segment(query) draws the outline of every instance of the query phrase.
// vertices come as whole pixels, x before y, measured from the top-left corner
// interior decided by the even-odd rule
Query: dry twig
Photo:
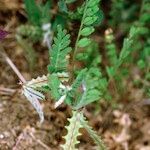
[[[2,46],[0,48],[1,49],[0,53],[3,57],[5,60],[9,65],[18,77],[21,81],[23,83],[27,82],[26,81],[25,79],[18,69],[12,61],[8,56]]]

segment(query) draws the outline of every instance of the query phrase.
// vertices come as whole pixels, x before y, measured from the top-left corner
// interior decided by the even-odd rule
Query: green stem
[[[81,23],[78,34],[75,44],[75,48],[73,54],[73,66],[75,64],[74,61],[75,63],[75,58],[78,48],[78,42],[80,38],[81,34],[80,36],[80,33],[83,27],[83,21],[86,15],[86,13],[85,13],[87,8],[87,4],[86,4],[88,0],[86,0],[85,5],[85,6],[82,19],[81,22]]]
[[[81,22],[81,23],[77,37],[75,44],[75,46],[72,57],[72,61],[71,66],[72,66],[70,71],[71,73],[71,77],[70,81],[73,81],[74,80],[74,76],[75,64],[75,59],[78,49],[78,42],[80,38],[81,34],[80,33],[83,27],[83,21],[86,15],[86,12],[85,14],[87,7],[87,1],[89,0],[86,0],[85,5],[85,6],[82,19]]]

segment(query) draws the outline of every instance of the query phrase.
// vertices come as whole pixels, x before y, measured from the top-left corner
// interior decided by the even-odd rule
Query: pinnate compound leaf
[[[78,100],[77,105],[76,103],[75,109],[79,109],[82,108],[82,107],[87,105],[91,103],[100,99],[101,95],[102,95],[100,91],[96,89],[86,89],[82,95]]]
[[[79,131],[80,128],[82,128],[82,125],[79,118],[80,118],[84,115],[83,114],[76,112],[78,111],[73,111],[73,114],[71,118],[69,120],[68,118],[69,124],[70,125],[66,126],[67,131],[67,135],[65,137],[64,135],[65,142],[66,143],[60,146],[64,149],[62,150],[77,150],[76,145],[80,143],[77,138],[77,137],[81,135],[81,133]]]
[[[81,47],[85,47],[88,46],[91,42],[89,38],[83,38],[86,37],[90,35],[94,32],[94,23],[98,20],[98,16],[97,14],[99,10],[99,0],[93,1],[94,0],[90,1],[92,0],[88,0],[84,3],[84,7],[82,20],[79,32],[79,40],[77,42],[77,46],[83,48]]]
[[[50,65],[48,67],[49,72],[51,73],[56,72],[60,72],[65,71],[68,65],[68,59],[67,55],[68,56],[70,51],[72,50],[70,46],[69,48],[70,40],[70,35],[68,34],[67,33],[65,29],[64,31],[60,25],[57,28],[57,35],[54,39],[54,44],[52,45],[52,49],[50,51]]]
[[[103,88],[105,88],[101,86],[105,86],[103,85],[105,84],[101,85],[102,76],[101,73],[98,68],[93,68],[95,67],[91,68],[87,71],[85,78],[84,76],[84,80],[82,84],[82,88],[83,92],[79,95],[79,93],[78,94],[79,96],[78,97],[76,103],[75,105],[74,103],[74,108],[77,109],[78,109],[95,101],[100,100],[100,99],[103,94]]]
[[[137,28],[133,26],[134,27],[130,27],[132,28],[130,29],[128,38],[125,38],[124,40],[122,49],[119,55],[118,66],[119,67],[128,56],[132,51],[132,46],[137,36],[138,31],[139,33],[139,28]]]

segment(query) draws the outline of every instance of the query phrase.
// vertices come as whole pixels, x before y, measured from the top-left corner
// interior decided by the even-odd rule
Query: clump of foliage
[[[134,80],[135,85],[140,88],[145,90],[145,93],[149,95],[149,79],[150,81],[149,74],[149,58],[150,54],[149,39],[150,34],[149,27],[150,22],[149,11],[150,2],[147,0],[143,0],[142,2],[140,11],[139,16],[136,21],[133,18],[130,12],[131,11],[125,12],[130,14],[129,18],[133,19],[132,20],[132,24],[131,28],[129,32],[129,36],[128,38],[124,40],[123,47],[119,55],[119,56],[116,55],[118,50],[112,33],[106,35],[106,48],[108,52],[108,57],[110,56],[109,60],[110,59],[114,59],[108,64],[111,64],[111,67],[107,67],[107,70],[109,77],[114,74],[113,81],[115,78],[119,78],[116,80],[119,80],[119,85],[117,85],[118,88],[120,84],[120,80],[125,80],[125,75],[123,74],[129,75],[131,75],[130,74],[126,68],[126,72],[125,70],[125,66],[124,68],[120,68],[118,73],[117,76],[114,72],[115,68],[120,66],[123,62],[124,60],[124,64],[129,67],[130,67],[132,63],[135,67],[137,64],[138,70],[143,73],[137,74],[136,73]],[[116,4],[114,0],[112,4],[114,7],[112,7],[114,13],[110,12],[112,13],[114,17],[117,15],[117,9],[113,9],[115,7],[119,8],[123,11],[123,8],[125,8],[127,1],[123,1],[121,0],[120,3]],[[131,24],[127,23],[127,24],[122,22],[125,27],[129,28]],[[138,5],[134,5],[133,7],[137,7],[138,9]],[[117,62],[116,57],[120,57]],[[117,20],[119,18],[117,17],[116,17]],[[118,65],[116,67],[115,63],[116,64]],[[115,19],[111,19],[114,20],[115,22]],[[134,11],[133,14],[135,13]],[[124,15],[119,15],[122,16]],[[114,28],[115,24],[113,27]],[[122,26],[121,29],[123,28]],[[113,61],[114,63],[111,62]],[[115,14],[116,11],[116,15]]]
[[[49,92],[51,97],[55,102],[54,108],[58,108],[63,102],[72,109],[72,117],[68,120],[70,125],[66,126],[67,134],[65,137],[64,135],[65,143],[60,146],[65,150],[73,150],[77,149],[77,144],[79,143],[78,138],[81,134],[79,129],[85,128],[100,150],[105,150],[106,147],[99,136],[96,133],[89,125],[84,115],[84,108],[93,102],[98,102],[103,99],[107,100],[111,100],[112,96],[115,100],[118,93],[121,95],[119,90],[124,87],[124,82],[125,78],[130,76],[129,70],[131,66],[130,64],[136,65],[143,73],[133,82],[137,85],[142,83],[142,87],[150,96],[150,87],[149,83],[150,79],[150,67],[149,63],[150,57],[150,32],[149,28],[150,20],[149,10],[150,4],[150,0],[143,0],[139,18],[130,28],[130,17],[135,15],[134,9],[139,9],[138,5],[127,7],[130,2],[122,0],[117,1],[113,0],[110,14],[111,18],[109,23],[112,27],[105,31],[104,40],[106,59],[107,60],[105,64],[103,62],[103,57],[100,53],[98,43],[91,38],[92,33],[96,30],[95,26],[99,24],[103,18],[103,14],[99,6],[100,0],[87,0],[75,10],[71,12],[67,6],[77,0],[60,0],[58,4],[59,6],[59,11],[65,15],[67,19],[81,21],[79,29],[75,42],[69,33],[62,25],[58,25],[55,32],[55,36],[53,39],[53,45],[48,45],[49,51],[49,58],[50,62],[48,66],[48,74],[37,78],[27,82],[26,81],[22,83],[22,90],[24,94],[31,103],[38,113],[40,118],[41,124],[44,120],[44,114],[41,106],[39,100],[45,100],[44,92]],[[33,45],[27,46],[28,40],[32,40],[33,43],[38,41],[46,32],[45,36],[50,35],[49,28],[51,26],[42,27],[50,21],[49,11],[50,1],[49,1],[44,5],[37,5],[34,0],[25,0],[26,10],[27,10],[30,23],[24,26],[19,26],[17,38],[21,45],[31,51]],[[127,35],[123,40],[123,44],[121,49],[118,48],[113,30],[115,30],[122,19],[122,24],[118,27],[123,29],[126,25],[125,32],[129,31]],[[112,83],[115,88],[117,87],[117,91],[109,90]],[[51,39],[47,38],[47,42],[51,44]],[[33,54],[31,53],[30,57],[33,58]],[[119,12],[123,15],[118,16]],[[29,38],[25,40],[26,36]],[[135,56],[134,54],[138,52]]]
[[[81,54],[79,50],[85,48],[91,43],[91,39],[89,37],[94,31],[94,24],[98,18],[97,13],[99,10],[99,0],[86,0],[84,4],[84,10],[78,35],[74,47],[70,47],[71,40],[70,35],[58,24],[56,37],[54,37],[54,42],[51,49],[49,50],[50,58],[50,63],[48,66],[47,85],[45,85],[45,80],[43,77],[32,80],[26,83],[24,87],[24,93],[28,99],[26,87],[31,93],[29,93],[32,98],[32,92],[37,94],[37,99],[43,99],[43,96],[37,92],[31,90],[35,90],[39,87],[40,82],[40,88],[50,91],[51,96],[55,101],[55,108],[59,107],[63,102],[70,106],[73,111],[73,116],[69,120],[70,124],[66,128],[68,131],[67,135],[64,138],[66,139],[65,143],[61,147],[65,150],[72,150],[76,149],[76,145],[80,142],[76,139],[80,135],[79,130],[81,128],[85,128],[89,132],[91,137],[93,138],[99,149],[106,149],[102,141],[98,141],[100,139],[92,129],[92,128],[88,126],[87,122],[83,116],[83,112],[79,109],[81,109],[92,102],[97,101],[101,98],[104,93],[106,89],[106,85],[104,81],[102,83],[103,78],[100,70],[98,67],[98,63],[94,63],[98,60],[94,58],[92,59],[87,59],[91,65],[90,67],[84,65],[84,68],[80,68],[76,71],[77,54]],[[43,117],[41,112],[41,108],[37,102],[30,100],[30,101],[36,109],[39,114],[41,121],[43,121]],[[90,52],[88,57],[90,58]],[[83,61],[80,57],[80,61]],[[42,85],[42,80],[44,80]]]
[[[137,37],[136,43],[139,43],[132,48],[137,48],[139,53],[138,58],[134,58],[139,61],[137,61],[137,65],[140,70],[140,72],[142,72],[143,73],[138,76],[137,75],[137,79],[135,79],[135,83],[137,86],[142,85],[141,88],[142,89],[144,89],[146,94],[149,96],[150,94],[150,83],[149,85],[150,77],[150,66],[149,62],[150,56],[150,29],[149,31],[150,23],[150,17],[149,15],[150,11],[149,9],[150,5],[150,1],[146,0],[143,0],[140,13],[139,20],[135,22],[136,29],[137,28],[139,28],[139,31],[137,35],[138,39]]]
[[[119,54],[117,54],[117,52],[114,42],[113,44],[113,39],[114,39],[112,34],[111,31],[111,30],[107,32],[106,33],[106,42],[108,43],[106,47],[107,51],[108,58],[110,63],[110,67],[106,67],[107,72],[110,78],[114,78],[116,76],[118,68],[125,62],[126,62],[126,59],[128,59],[129,53],[130,55],[133,50],[132,47],[134,43],[135,39],[136,41],[136,37],[138,30],[138,29],[134,27],[131,27],[130,32],[129,30],[129,35],[128,37],[124,39],[123,46]]]
[[[109,79],[109,83],[113,82],[113,86],[117,89],[117,92],[113,92],[117,95],[118,90],[122,89],[123,87],[122,82],[130,76],[129,70],[131,66],[131,64],[138,67],[139,71],[143,73],[141,74],[136,74],[134,80],[134,82],[137,87],[141,87],[141,89],[145,89],[145,93],[149,94],[149,62],[148,64],[149,58],[149,36],[150,34],[149,29],[150,19],[149,14],[149,10],[150,2],[146,0],[143,0],[142,3],[139,15],[139,20],[137,16],[135,18],[136,11],[134,10],[139,10],[139,6],[138,3],[130,6],[131,7],[127,7],[130,2],[128,1],[121,0],[119,1],[112,1],[112,5],[111,9],[110,14],[111,17],[110,22],[112,29],[110,29],[106,30],[105,37],[105,46],[107,58],[107,62],[106,71],[108,75]],[[115,29],[120,30],[121,34],[128,31],[129,29],[129,33],[128,37],[123,40],[123,46],[120,52],[120,50],[119,50],[114,37],[113,31],[117,30]],[[117,16],[120,12],[122,15]],[[121,91],[119,91],[119,96],[120,94]],[[132,26],[129,25],[132,23]],[[126,16],[126,18],[122,17]],[[128,11],[126,10],[129,9]],[[124,31],[121,30],[123,29]],[[120,67],[123,66],[125,67]]]

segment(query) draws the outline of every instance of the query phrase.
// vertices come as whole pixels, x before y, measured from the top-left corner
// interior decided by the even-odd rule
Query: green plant
[[[69,21],[68,22],[72,21],[73,20],[79,20],[79,22],[82,18],[84,11],[85,2],[80,6],[79,6],[73,11],[72,11],[68,9],[68,5],[73,3],[77,0],[59,0],[58,5],[59,7],[59,11],[63,14],[61,15],[65,15],[65,19]],[[95,13],[95,16],[97,16],[97,19],[93,25],[95,25],[95,26],[100,24],[102,22],[104,15],[103,16],[103,12],[101,9]],[[94,12],[94,10],[95,12],[97,8],[95,6],[95,8],[93,7],[90,11]],[[89,11],[88,13],[90,13]]]
[[[107,11],[109,15],[109,12],[105,6],[103,11],[106,11],[106,21],[103,27],[97,27],[101,21],[103,14],[98,5],[99,0],[86,0],[80,6],[76,7],[77,3],[72,3],[77,0],[59,0],[58,7],[55,7],[56,11],[53,17],[52,30],[55,25],[53,44],[49,48],[49,58],[50,62],[48,66],[48,74],[41,77],[27,81],[18,73],[8,56],[3,53],[3,42],[0,46],[1,54],[15,71],[21,81],[22,87],[22,92],[38,113],[41,124],[44,120],[44,112],[41,104],[45,99],[44,93],[49,93],[52,100],[54,100],[54,108],[59,107],[63,103],[69,107],[72,112],[71,116],[66,127],[67,134],[64,136],[65,142],[59,146],[65,150],[73,150],[78,149],[80,141],[79,140],[83,128],[88,132],[90,136],[96,144],[96,149],[102,150],[107,148],[101,139],[89,124],[85,115],[90,110],[88,113],[94,113],[101,110],[103,114],[108,107],[108,110],[113,109],[112,106],[118,106],[119,110],[122,111],[122,109],[128,110],[127,103],[138,103],[138,98],[141,104],[147,105],[149,103],[150,89],[150,29],[150,0],[141,0],[141,10],[138,12],[140,4],[126,0],[111,1],[110,17],[107,21]],[[41,6],[33,1],[26,1],[26,9],[28,13],[28,23],[18,28],[16,37],[20,45],[25,49],[28,54],[29,66],[31,69],[36,64],[35,59],[36,56],[33,49],[33,44],[37,44],[40,45],[43,40],[45,33],[49,34],[51,32],[42,29],[43,24],[51,23],[50,18],[45,15],[41,15],[46,8],[46,14],[50,10],[48,6],[51,3],[45,3],[45,6]],[[0,40],[4,38],[9,33],[0,30],[1,35]],[[62,21],[68,23],[67,26],[62,25]],[[47,39],[48,44],[52,39]],[[107,119],[104,114],[103,120]],[[74,5],[75,9],[70,9]],[[78,25],[81,20],[80,28]],[[105,129],[104,129],[103,132],[105,136]],[[105,34],[102,33],[105,29]],[[104,1],[106,5],[108,2]],[[61,24],[57,26],[60,21]],[[77,33],[78,28],[79,27],[79,32]]]
[[[120,89],[123,89],[124,86],[122,84],[126,77],[129,77],[130,74],[129,71],[131,64],[136,65],[135,62],[137,62],[138,67],[142,73],[141,75],[135,75],[138,77],[134,79],[135,85],[139,86],[147,91],[147,94],[149,94],[149,62],[148,64],[149,58],[149,34],[150,36],[149,28],[149,24],[150,20],[149,15],[149,5],[150,5],[149,1],[145,0],[142,1],[141,9],[139,15],[139,19],[133,22],[131,27],[129,31],[129,36],[123,40],[123,46],[120,52],[118,48],[112,29],[116,28],[114,27],[119,24],[120,29],[124,29],[123,25],[124,26],[126,27],[126,32],[130,26],[128,22],[124,23],[122,20],[122,24],[116,23],[124,18],[120,19],[118,15],[118,17],[116,17],[120,10],[122,14],[123,13],[126,13],[126,15],[131,15],[127,18],[134,20],[131,12],[129,11],[124,12],[125,9],[127,9],[128,1],[121,0],[117,2],[116,1],[112,1],[112,10],[110,11],[110,15],[111,15],[113,19],[112,20],[110,19],[112,27],[113,28],[111,29],[106,30],[105,37],[105,45],[107,60],[106,72],[107,72],[109,79],[109,84],[112,83],[114,88],[118,90],[116,91],[112,91],[117,95],[119,89],[119,95],[121,95],[120,93]],[[138,8],[138,4],[133,6]],[[124,15],[120,15],[120,16],[121,17]],[[134,10],[133,13],[134,15]]]
[[[51,97],[55,102],[54,108],[58,108],[63,102],[72,109],[72,115],[70,119],[68,119],[69,123],[66,127],[68,135],[64,136],[65,143],[60,146],[65,150],[73,150],[77,149],[77,144],[79,143],[78,138],[81,134],[79,129],[85,128],[97,146],[97,149],[102,150],[106,148],[101,139],[96,133],[88,124],[88,122],[84,116],[84,108],[93,102],[97,103],[102,99],[114,101],[110,98],[118,99],[116,97],[121,95],[119,90],[123,87],[125,87],[123,81],[130,76],[129,70],[132,65],[138,65],[139,69],[143,71],[139,82],[142,82],[142,88],[147,89],[149,95],[150,66],[149,63],[150,54],[149,23],[150,19],[149,14],[149,8],[150,4],[148,0],[143,0],[142,7],[140,13],[140,18],[130,28],[130,24],[125,21],[129,21],[132,13],[138,6],[129,8],[129,12],[126,12],[129,2],[121,0],[117,1],[112,1],[111,20],[112,29],[106,30],[104,40],[105,50],[107,51],[101,53],[98,43],[91,38],[96,28],[94,27],[101,21],[103,14],[99,7],[99,0],[87,0],[73,12],[68,9],[68,5],[76,1],[74,0],[60,0],[58,4],[61,12],[65,14],[67,19],[82,21],[75,41],[65,29],[62,25],[58,25],[55,32],[55,36],[53,40],[53,44],[49,49],[49,58],[50,62],[48,66],[48,74],[29,81],[22,80],[22,91],[26,97],[37,111],[39,115],[41,124],[44,120],[44,115],[40,101],[45,100],[44,92],[49,92]],[[33,43],[39,40],[44,31],[40,30],[43,23],[48,23],[50,18],[45,15],[48,11],[49,0],[44,6],[37,5],[33,0],[26,0],[26,8],[29,15],[29,20],[32,25],[29,24],[20,28],[20,32],[23,37],[27,35],[28,39],[23,39],[17,34],[17,38],[20,44],[24,47],[28,49],[30,54],[29,58],[33,59],[33,55],[30,50],[32,46],[25,46],[30,39]],[[116,42],[115,35],[113,31],[120,21],[123,20],[123,26],[126,26],[125,31],[129,30],[128,35],[123,40],[122,48],[120,50]],[[122,16],[126,18],[117,18],[118,13],[121,9]],[[118,90],[114,92],[111,88],[112,84]],[[136,56],[136,64],[133,63]],[[48,38],[48,42],[52,41]]]
[[[105,35],[106,50],[107,54],[108,65],[106,66],[105,66],[107,74],[109,79],[108,80],[109,85],[113,84],[112,85],[114,88],[113,95],[117,95],[119,97],[121,96],[121,92],[125,91],[124,90],[123,80],[129,75],[127,66],[129,66],[130,61],[131,63],[132,55],[135,50],[133,47],[134,43],[137,39],[137,35],[139,31],[139,28],[132,26],[129,32],[129,33],[128,37],[124,39],[123,44],[120,53],[116,45],[112,29],[110,29],[106,30]],[[119,91],[119,95],[117,94]],[[122,67],[123,66],[125,67]]]
[[[79,133],[79,129],[84,127],[90,134],[99,148],[100,149],[106,149],[105,147],[93,130],[89,127],[81,109],[90,103],[98,101],[103,98],[105,99],[109,99],[110,95],[108,91],[108,88],[110,80],[117,80],[120,72],[122,72],[121,66],[127,61],[129,56],[133,51],[132,47],[137,35],[138,29],[139,28],[131,27],[128,37],[124,39],[123,46],[119,54],[116,49],[117,49],[113,43],[114,38],[111,32],[106,33],[106,37],[107,47],[106,47],[110,65],[106,67],[106,71],[109,77],[109,79],[103,76],[103,72],[100,68],[101,58],[95,55],[99,56],[99,52],[95,42],[91,40],[89,36],[95,31],[94,25],[98,18],[97,13],[99,10],[98,4],[99,0],[88,0],[83,4],[83,8],[81,23],[77,37],[73,48],[70,47],[71,39],[69,34],[61,26],[57,26],[57,34],[54,39],[54,43],[49,51],[50,55],[50,63],[48,66],[48,75],[41,78],[34,79],[24,84],[24,92],[26,96],[30,101],[36,109],[40,117],[42,122],[44,117],[39,103],[38,99],[42,100],[45,96],[37,90],[47,91],[50,92],[51,97],[56,101],[54,107],[56,108],[63,103],[67,104],[72,108],[73,112],[73,116],[71,117],[69,126],[67,127],[68,133],[65,137],[66,141],[62,147],[66,150],[71,149],[73,150],[79,142],[78,142],[77,138],[80,134]],[[32,93],[36,100],[32,101],[28,95],[32,97]],[[81,63],[82,65],[78,67],[77,63]],[[28,88],[28,91],[25,89]]]
[[[138,79],[135,79],[135,83],[141,84],[142,86],[140,87],[144,89],[146,94],[149,95],[149,91],[150,85],[149,83],[150,79],[150,67],[149,63],[150,53],[150,33],[149,29],[150,19],[149,15],[150,11],[149,12],[150,2],[147,0],[143,0],[140,13],[139,20],[135,22],[135,26],[140,29],[137,35],[138,39],[137,37],[136,43],[138,43],[137,47],[135,46],[133,47],[138,49],[139,53],[138,58],[135,58],[139,61],[137,61],[137,65],[140,70],[142,73],[139,77]]]
[[[81,24],[75,44],[74,48],[71,48],[70,45],[71,41],[70,36],[60,25],[57,28],[57,34],[54,39],[54,43],[49,51],[50,55],[50,63],[48,66],[48,70],[49,74],[40,78],[34,79],[23,84],[23,92],[28,99],[32,104],[38,112],[42,122],[44,117],[38,99],[40,100],[44,99],[44,95],[37,90],[49,91],[52,97],[55,101],[55,109],[64,102],[72,108],[73,112],[73,116],[69,120],[70,124],[66,128],[68,131],[67,135],[64,138],[66,139],[65,143],[61,147],[65,150],[76,150],[76,145],[80,142],[76,139],[80,135],[79,130],[81,128],[85,128],[98,146],[98,149],[106,149],[103,143],[93,130],[89,127],[81,109],[92,102],[99,100],[106,90],[107,83],[106,85],[102,76],[101,72],[98,67],[98,62],[94,65],[93,60],[95,63],[95,58],[90,62],[87,61],[84,68],[76,68],[77,57],[76,59],[77,54],[81,54],[80,50],[88,46],[91,42],[89,37],[94,31],[94,24],[98,18],[96,14],[99,10],[98,3],[99,5],[99,0],[87,0],[84,4],[84,11],[82,19]],[[86,67],[87,63],[92,65],[90,67]],[[73,69],[69,69],[69,66],[71,66]]]

